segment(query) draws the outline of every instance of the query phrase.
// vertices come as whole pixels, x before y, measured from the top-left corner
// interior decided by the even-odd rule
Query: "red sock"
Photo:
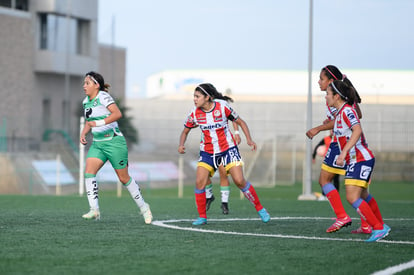
[[[335,214],[336,214],[337,218],[345,218],[348,216],[344,208],[338,191],[334,188],[328,193],[326,195]]]
[[[358,214],[365,219],[368,223],[368,224],[372,226],[374,230],[378,230],[383,229],[383,226],[376,217],[371,208],[366,201],[362,200],[360,201],[362,201],[358,208],[357,209]]]
[[[263,207],[261,204],[256,192],[253,186],[248,182],[247,182],[246,186],[242,190],[242,191],[244,195],[254,206],[256,210],[257,211],[261,210]]]
[[[203,193],[195,193],[195,198],[198,214],[199,212],[199,217],[203,218],[207,218],[206,211],[206,201],[205,192],[201,192]]]
[[[381,224],[384,224],[384,222],[382,218],[382,216],[377,203],[374,197],[370,196],[370,201],[369,199],[368,204],[378,220]]]
[[[361,215],[360,219],[361,217],[361,228],[367,228],[372,227],[366,222],[368,221],[365,221],[362,217]]]

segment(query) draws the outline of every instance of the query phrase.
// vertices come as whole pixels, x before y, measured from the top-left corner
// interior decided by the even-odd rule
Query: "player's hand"
[[[180,154],[184,154],[185,152],[185,146],[183,145],[179,145],[178,150],[178,151]]]
[[[84,145],[88,144],[87,143],[86,137],[85,136],[81,136],[80,139],[80,143]]]
[[[341,155],[339,155],[336,160],[336,164],[341,167],[343,167],[345,163],[344,157]]]
[[[234,137],[237,144],[238,146],[241,142],[241,138],[239,134],[235,134]]]
[[[257,148],[257,146],[255,142],[253,141],[248,141],[247,143],[252,149],[252,151],[255,151]]]
[[[319,131],[314,128],[311,129],[306,132],[306,136],[310,139],[311,139],[319,133]]]

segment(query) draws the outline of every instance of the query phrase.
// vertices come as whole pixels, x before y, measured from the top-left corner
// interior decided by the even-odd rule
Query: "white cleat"
[[[86,219],[87,220],[100,220],[100,213],[99,209],[89,209],[91,210],[87,213],[83,215],[82,214],[82,218]]]
[[[141,214],[143,215],[145,223],[147,224],[151,224],[153,219],[152,212],[151,212],[149,204],[148,205],[147,202],[145,206],[141,208]]]

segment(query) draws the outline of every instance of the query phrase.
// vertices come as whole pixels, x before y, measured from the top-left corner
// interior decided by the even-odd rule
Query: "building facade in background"
[[[56,133],[62,136],[68,142],[78,143],[79,129],[80,105],[85,95],[82,88],[85,73],[92,70],[102,73],[106,82],[111,85],[111,92],[115,98],[125,98],[125,84],[126,50],[109,45],[102,45],[98,43],[98,0],[1,0],[0,5],[0,77],[0,94],[2,99],[0,103],[0,133],[1,151],[16,151],[35,150],[39,149],[41,142],[51,134]]]

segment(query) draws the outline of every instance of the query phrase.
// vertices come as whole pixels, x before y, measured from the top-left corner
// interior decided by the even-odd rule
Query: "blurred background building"
[[[0,152],[4,153],[0,158],[0,192],[28,192],[29,183],[35,178],[29,170],[33,168],[32,159],[54,159],[57,153],[62,156],[62,160],[68,167],[76,167],[76,153],[78,146],[81,103],[85,95],[82,88],[84,74],[92,70],[102,73],[106,82],[111,84],[113,97],[123,99],[125,94],[126,49],[98,43],[97,27],[98,13],[98,0],[84,0],[0,0],[0,6],[0,90]]]
[[[116,97],[123,98],[125,93],[125,62],[126,50],[109,45],[102,45],[98,43],[97,32],[98,0],[78,0],[63,1],[57,0],[1,0],[0,5],[0,46],[2,50],[0,54],[0,92],[2,99],[0,103],[0,113],[3,135],[1,151],[12,151],[39,150],[42,142],[49,134],[58,133],[69,143],[77,142],[79,133],[79,107],[84,97],[82,86],[83,78],[86,72],[93,70],[100,72],[104,75],[106,82],[111,84],[113,93]]]

